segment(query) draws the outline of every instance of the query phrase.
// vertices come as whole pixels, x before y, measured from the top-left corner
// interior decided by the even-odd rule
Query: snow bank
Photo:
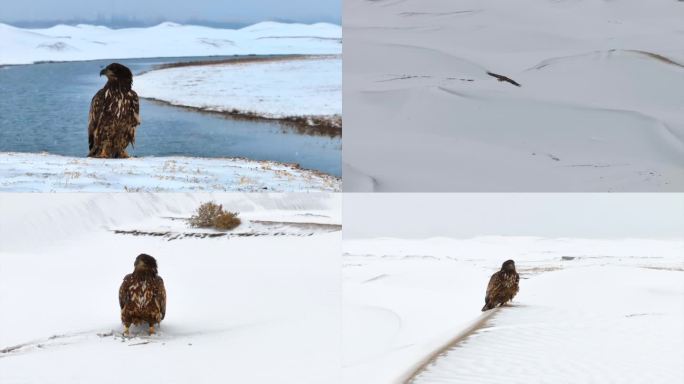
[[[4,193],[0,202],[0,208],[3,218],[0,222],[0,232],[2,236],[2,250],[35,249],[39,244],[32,241],[37,233],[41,234],[41,244],[48,246],[53,242],[99,230],[105,231],[124,228],[142,228],[149,221],[158,228],[166,227],[170,224],[186,227],[185,223],[169,222],[168,218],[188,218],[202,202],[213,201],[223,205],[226,210],[240,212],[240,217],[257,220],[274,220],[288,222],[314,222],[328,224],[341,224],[341,213],[337,208],[340,204],[340,194],[322,193],[222,193],[190,192],[184,193],[136,193],[130,194],[108,193],[62,193],[40,198],[37,194],[15,193]],[[159,218],[164,218],[164,226],[159,222]],[[243,229],[239,226],[236,231]]]
[[[201,196],[186,194],[58,194],[49,196],[37,194],[11,194],[1,201],[3,213],[0,225],[0,301],[7,316],[0,316],[0,363],[0,380],[4,383],[118,383],[130,381],[176,383],[210,383],[230,381],[257,383],[290,382],[306,383],[339,382],[339,266],[340,232],[312,232],[306,236],[279,235],[275,232],[250,237],[165,239],[160,237],[123,235],[112,233],[114,225],[149,225],[153,220],[176,222],[167,216],[188,216],[203,198],[211,198],[232,209],[241,209],[245,220],[256,214],[260,219],[308,216],[339,217],[340,199],[334,195],[286,194],[218,194]],[[168,291],[167,313],[157,335],[121,339],[117,290],[123,276],[131,271],[134,257],[144,251],[156,257]],[[13,239],[18,233],[24,241]],[[16,231],[4,230],[16,226]]]
[[[507,259],[514,259],[522,278],[520,295],[515,299],[515,308],[504,308],[480,331],[482,335],[495,334],[498,329],[529,329],[516,342],[523,343],[524,335],[544,334],[546,322],[566,324],[562,316],[583,321],[576,326],[603,330],[611,324],[621,324],[622,316],[637,313],[663,313],[665,330],[650,332],[639,319],[635,328],[619,328],[631,331],[637,337],[642,331],[663,336],[670,332],[672,340],[665,342],[669,351],[684,351],[683,338],[676,339],[684,330],[681,326],[684,308],[672,309],[672,300],[684,296],[680,275],[684,269],[684,244],[683,240],[627,239],[622,240],[518,237],[483,237],[470,239],[447,239],[409,240],[389,239],[345,240],[343,262],[343,376],[346,383],[395,383],[410,378],[414,368],[479,319],[489,276]],[[469,354],[470,337],[458,350],[458,361],[438,370],[429,365],[422,382],[534,382],[535,378],[546,379],[536,359],[515,360],[516,355],[530,356],[544,350],[547,341],[549,367],[568,366],[549,381],[573,382],[574,358],[579,365],[587,361],[580,355],[590,342],[612,349],[623,346],[615,342],[616,333],[573,332],[571,337],[556,333],[554,339],[529,340],[521,346],[508,340],[488,339]],[[615,368],[620,356],[604,369],[595,365],[584,374],[619,382],[624,378]],[[646,370],[666,369],[661,382],[678,375],[673,357],[656,364],[642,366]],[[637,343],[640,356],[660,356],[657,338]],[[577,307],[584,301],[587,309],[605,306],[611,310],[593,318]],[[551,349],[561,347],[575,342],[579,346],[555,357]],[[508,324],[506,315],[514,316],[517,311],[529,311],[512,324]],[[490,352],[498,348],[512,350],[510,354]],[[615,322],[602,324],[599,320],[607,316]],[[497,367],[497,362],[509,359],[511,364]],[[602,286],[607,286],[603,293],[592,295],[592,290],[600,291]],[[577,279],[587,283],[586,287],[577,287]],[[557,303],[551,302],[555,294],[562,298]],[[612,303],[605,304],[606,296],[612,296]],[[510,376],[511,372],[526,372],[522,375]],[[636,286],[640,293],[631,296]],[[482,366],[470,362],[483,361]]]
[[[314,116],[329,119],[335,116],[341,118],[342,97],[341,93],[342,69],[341,57],[307,57],[288,60],[258,61],[254,62],[188,66],[155,70],[136,77],[136,90],[140,96],[157,99],[176,105],[189,106],[205,110],[251,114],[269,118],[302,117]]]
[[[525,281],[515,307],[502,309],[482,328],[460,345],[446,352],[412,382],[417,384],[441,382],[458,383],[486,383],[506,381],[512,383],[579,383],[600,382],[639,383],[675,383],[684,381],[684,370],[682,363],[684,344],[684,305],[678,305],[684,295],[681,271],[670,271],[626,268],[619,266],[603,266],[571,269],[544,274]]]
[[[684,186],[684,120],[680,107],[684,104],[684,54],[681,49],[681,21],[684,17],[684,4],[674,1],[558,1],[528,0],[509,2],[491,0],[377,1],[353,0],[345,1],[345,123],[344,173],[354,175],[346,187],[350,191],[680,191]],[[505,75],[520,83],[521,87],[497,80],[486,72]]]
[[[180,157],[154,157],[122,159],[105,159],[79,158],[45,154],[19,153],[0,153],[0,191],[13,192],[46,192],[79,191],[96,192],[107,191],[160,192],[260,191],[340,191],[341,179],[314,171],[301,169],[296,166],[267,161],[256,161],[236,158],[216,159]]]
[[[103,26],[83,25],[72,26],[60,25],[44,29],[23,29],[0,23],[0,64],[27,64],[39,61],[65,61],[126,58],[268,54],[341,54],[341,27],[333,24],[321,23],[308,25],[271,22],[264,22],[236,30],[187,25],[166,22],[153,27],[141,28],[111,29]]]

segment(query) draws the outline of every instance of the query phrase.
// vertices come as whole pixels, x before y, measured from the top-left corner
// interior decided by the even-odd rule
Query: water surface
[[[337,176],[341,176],[341,138],[303,134],[289,125],[273,121],[235,119],[218,114],[203,113],[141,99],[141,125],[137,130],[135,147],[127,150],[133,156],[245,157],[250,159],[297,163],[305,168],[317,170]],[[0,152],[43,152],[71,156],[86,156],[88,151],[87,132],[88,113],[91,98],[105,83],[105,77],[99,77],[99,71],[113,60],[53,63],[0,67]],[[191,58],[164,58],[115,60],[131,68],[135,75],[163,63],[206,60],[206,56]]]

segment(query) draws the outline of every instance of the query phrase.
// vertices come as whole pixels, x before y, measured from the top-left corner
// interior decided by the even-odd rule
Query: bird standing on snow
[[[132,72],[126,66],[113,62],[100,72],[100,76],[105,75],[108,80],[104,87],[96,93],[91,102],[88,127],[89,147],[89,157],[110,158],[128,158],[126,147],[130,144],[134,144],[136,127],[140,124],[138,95],[132,89]]]
[[[149,324],[149,334],[154,334],[155,330],[154,325],[160,323],[165,316],[166,308],[166,293],[163,280],[158,274],[156,261],[153,257],[146,254],[140,254],[136,259],[134,263],[134,272],[125,276],[122,284],[119,290],[119,300],[121,311],[121,319],[124,325],[124,334],[128,336],[130,324]]]
[[[512,300],[519,290],[519,276],[515,268],[514,260],[508,260],[503,263],[500,271],[494,273],[491,277],[487,288],[485,300],[485,305],[482,309],[482,311],[486,311],[500,305],[502,305]]]

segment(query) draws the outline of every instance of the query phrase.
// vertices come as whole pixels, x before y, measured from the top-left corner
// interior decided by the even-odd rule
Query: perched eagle
[[[126,147],[130,144],[134,144],[136,127],[140,124],[138,95],[132,89],[132,72],[126,66],[113,62],[100,72],[100,76],[105,75],[108,80],[104,87],[97,92],[91,102],[88,127],[89,147],[89,157],[110,158],[128,158]]]
[[[500,305],[502,305],[513,299],[519,290],[519,276],[515,268],[514,260],[508,260],[503,263],[500,271],[494,273],[491,277],[487,288],[485,300],[485,305],[482,309],[482,311],[486,311]]]
[[[130,325],[132,324],[136,325],[145,323],[149,325],[149,333],[153,334],[155,331],[154,325],[160,323],[165,316],[166,306],[166,293],[163,280],[157,273],[157,265],[156,261],[152,256],[145,254],[140,254],[135,260],[133,273],[129,274],[125,276],[119,290],[119,300],[121,311],[121,319],[125,327],[124,334],[128,334]]]

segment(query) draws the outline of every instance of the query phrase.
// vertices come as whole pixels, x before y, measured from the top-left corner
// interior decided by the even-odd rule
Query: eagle
[[[485,300],[485,304],[481,311],[485,311],[504,304],[513,299],[519,290],[519,275],[516,271],[514,261],[512,260],[507,260],[502,265],[501,269],[492,275],[487,287]]]
[[[134,260],[134,272],[125,276],[119,290],[119,302],[121,310],[121,319],[124,325],[124,334],[129,335],[129,328],[131,324],[137,325],[146,323],[149,327],[149,334],[152,335],[155,331],[154,325],[159,323],[164,319],[166,310],[166,293],[163,280],[158,274],[157,267],[157,263],[154,257],[146,254],[141,254]]]
[[[487,72],[488,75],[493,77],[497,79],[498,81],[503,82],[507,82],[518,87],[522,87],[519,83],[512,79],[506,76],[490,72]]]
[[[91,101],[88,127],[89,157],[108,158],[129,158],[125,148],[130,144],[134,144],[136,128],[141,122],[139,114],[139,97],[132,89],[133,75],[129,68],[119,63],[111,63],[100,72],[100,76],[105,75],[108,79],[104,87],[97,92]]]

